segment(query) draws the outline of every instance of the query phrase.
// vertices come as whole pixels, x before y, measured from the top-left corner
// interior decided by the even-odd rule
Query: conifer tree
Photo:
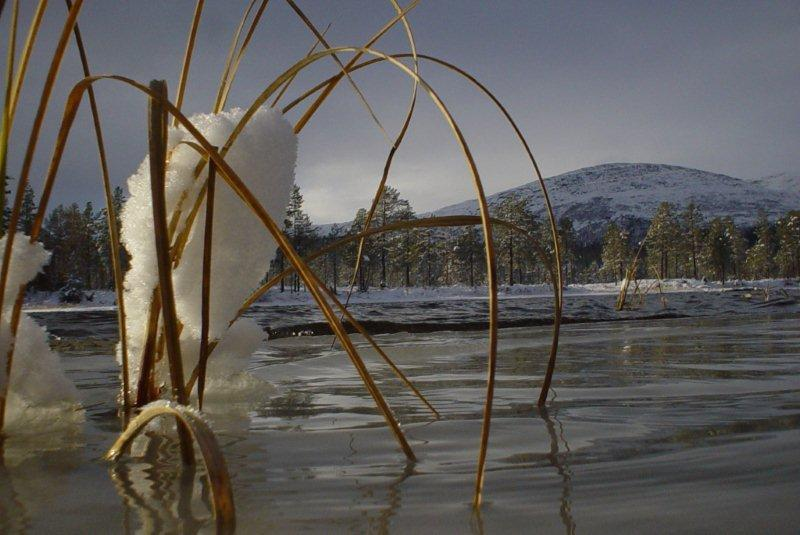
[[[18,225],[18,229],[29,236],[32,229],[37,210],[35,194],[29,183],[27,183],[25,189],[21,206],[20,217]]]
[[[660,278],[667,278],[669,274],[670,258],[674,253],[677,243],[677,223],[673,213],[673,208],[670,203],[662,202],[659,206],[646,235],[646,244],[647,260],[650,267],[655,268]]]
[[[602,266],[600,270],[603,275],[613,277],[616,283],[620,281],[625,277],[625,269],[630,256],[630,252],[628,242],[628,234],[613,221],[608,224],[603,241],[603,245],[601,254]]]
[[[508,285],[513,286],[515,282],[515,271],[519,245],[523,241],[516,231],[504,226],[495,226],[493,230],[499,259],[504,267]],[[528,210],[526,199],[518,194],[508,194],[497,205],[492,207],[493,215],[498,218],[523,227],[529,224],[533,217]]]
[[[681,215],[681,228],[683,248],[685,251],[685,260],[688,265],[693,278],[697,279],[699,274],[698,267],[698,262],[700,255],[700,251],[703,238],[702,234],[703,216],[698,207],[691,201]]]
[[[777,226],[778,248],[776,258],[779,267],[783,277],[787,278],[800,276],[800,211],[791,211],[777,222]]]
[[[755,231],[756,237],[756,243],[746,251],[745,268],[750,277],[754,279],[765,278],[769,278],[773,276],[775,271],[775,264],[774,260],[775,252],[775,241],[770,223],[765,213],[760,211]]]
[[[710,270],[719,281],[724,285],[726,280],[726,275],[729,271],[733,253],[732,249],[732,237],[729,232],[729,228],[725,221],[719,217],[715,217],[710,223],[705,238],[703,255],[705,262]]]
[[[300,190],[299,186],[295,185],[290,195],[290,199],[287,208],[287,214],[286,221],[288,222],[287,233],[293,247],[301,256],[310,251],[317,238],[316,234],[316,230],[310,220],[309,216],[304,212],[303,207],[304,200]],[[292,276],[293,286],[293,291],[300,291],[300,276],[296,273]]]
[[[481,261],[483,257],[483,241],[478,227],[468,227],[457,236],[455,246],[455,258],[459,271],[459,278],[471,287],[475,287],[482,273],[480,268],[483,264]]]
[[[419,245],[416,234],[413,229],[405,229],[388,233],[386,242],[390,268],[396,280],[406,287],[410,287],[412,282],[411,275],[414,267],[419,257]],[[404,199],[399,199],[389,221],[406,221],[415,219],[416,215],[408,201]]]

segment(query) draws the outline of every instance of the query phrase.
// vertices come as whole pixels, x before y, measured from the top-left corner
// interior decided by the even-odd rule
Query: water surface
[[[233,477],[239,532],[415,532],[676,533],[797,533],[800,525],[800,325],[794,305],[763,307],[732,294],[716,294],[709,303],[704,294],[670,294],[671,317],[652,318],[665,311],[661,304],[627,315],[651,318],[571,324],[564,326],[552,400],[546,413],[533,408],[545,365],[550,327],[532,323],[548,313],[544,299],[507,300],[503,305],[506,320],[527,320],[533,325],[502,329],[493,425],[482,515],[474,516],[470,507],[485,385],[486,333],[462,329],[454,317],[476,322],[484,302],[398,303],[387,315],[396,326],[376,338],[443,415],[438,421],[364,348],[371,369],[400,419],[419,460],[410,464],[402,455],[344,353],[332,349],[330,336],[280,338],[267,342],[253,359],[250,372],[277,385],[277,395],[254,404],[208,400],[208,409]],[[114,466],[100,460],[120,429],[114,410],[118,372],[111,355],[115,333],[113,313],[71,313],[41,314],[88,409],[84,428],[6,444],[6,464],[0,471],[0,531],[63,532],[213,532],[202,469],[186,470],[179,465],[174,442],[157,440]],[[312,313],[261,306],[252,311],[265,327],[304,330],[315,321]],[[597,312],[614,304],[596,296],[568,304],[566,316],[614,320]],[[416,323],[435,323],[443,324],[437,332],[398,332]],[[378,307],[353,310],[377,322]]]

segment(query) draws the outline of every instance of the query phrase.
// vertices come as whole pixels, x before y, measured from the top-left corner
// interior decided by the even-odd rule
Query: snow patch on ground
[[[353,292],[350,303],[406,302],[444,300],[488,299],[486,286],[473,287],[456,285],[446,287],[372,288],[367,292]],[[797,288],[797,283],[791,280],[775,279],[729,281],[724,286],[720,283],[693,279],[667,279],[661,281],[662,291],[670,293],[677,292],[715,292],[749,288],[761,290],[776,290],[782,288]],[[40,312],[51,312],[75,310],[91,310],[114,309],[115,300],[113,291],[96,291],[94,300],[75,304],[58,304],[58,293],[36,293],[26,303],[26,310]],[[500,299],[539,297],[548,298],[554,296],[550,284],[516,284],[512,286],[500,285],[498,293]],[[311,304],[315,301],[307,291],[296,293],[272,289],[257,302],[255,306],[277,306],[297,304]],[[567,285],[564,292],[565,297],[585,295],[614,295],[620,292],[620,283],[588,283]],[[643,279],[639,281],[641,289],[651,287],[650,292],[658,292],[655,279]],[[347,294],[347,288],[338,288],[338,295],[343,301]]]

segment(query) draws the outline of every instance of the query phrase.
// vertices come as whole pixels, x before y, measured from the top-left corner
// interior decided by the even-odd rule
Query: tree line
[[[483,233],[478,225],[469,227],[404,229],[371,236],[365,242],[358,271],[352,276],[359,248],[357,240],[340,249],[314,261],[312,265],[331,289],[337,290],[354,280],[356,289],[366,291],[372,287],[430,287],[456,285],[477,286],[487,283]],[[519,230],[495,225],[493,232],[497,257],[499,281],[508,285],[550,282],[549,272],[542,261],[542,254],[553,263],[550,226],[531,211],[525,199],[516,195],[507,195],[491,208],[491,216],[513,223]],[[346,236],[358,234],[365,228],[367,209],[360,208],[349,225],[330,225],[323,233],[313,225],[302,207],[303,199],[299,188],[294,187],[283,230],[302,255]],[[593,266],[593,260],[600,255],[596,245],[581,245],[569,217],[557,221],[566,283],[581,281],[590,273],[599,273],[599,266]],[[413,220],[418,218],[410,202],[394,187],[386,186],[380,198],[370,228],[378,228],[396,222]],[[298,291],[301,287],[299,277],[293,276],[281,283],[280,290]],[[279,251],[270,271],[270,276],[279,273],[286,267],[283,257]]]
[[[800,211],[792,211],[772,222],[762,212],[754,229],[739,229],[729,217],[706,219],[694,203],[679,211],[670,203],[661,203],[644,237],[638,276],[666,278],[705,278],[722,281],[747,278],[800,277]],[[448,286],[452,285],[479,286],[487,282],[483,234],[479,226],[405,229],[371,236],[365,242],[358,271],[352,274],[358,252],[358,239],[311,262],[321,279],[335,291],[354,282],[360,292],[376,287]],[[90,201],[81,206],[76,203],[56,206],[45,218],[40,239],[53,256],[32,285],[35,289],[65,293],[114,288],[105,208],[96,210]],[[497,225],[493,230],[500,283],[508,285],[547,283],[551,280],[540,255],[553,261],[549,223],[530,211],[527,200],[518,194],[508,194],[491,207],[492,216],[512,223],[524,232]],[[621,281],[642,241],[633,239],[629,230],[614,222],[608,223],[602,243],[581,243],[569,217],[557,220],[565,283]],[[368,210],[359,208],[350,224],[316,227],[304,210],[301,190],[293,187],[282,230],[302,256],[337,240],[363,231]],[[410,202],[394,187],[385,186],[370,226],[374,228],[418,218]],[[18,230],[29,234],[38,208],[32,188],[26,187]],[[273,276],[288,266],[279,250],[270,266],[265,266],[266,275]],[[280,282],[279,291],[301,291],[301,279],[293,274]],[[125,199],[122,188],[116,187],[113,196],[115,214],[119,214]],[[7,230],[9,211],[5,205],[1,225],[2,234]],[[127,269],[127,256],[123,249],[122,268]]]
[[[113,288],[113,275],[106,207],[96,211],[90,201],[82,207],[76,203],[57,205],[44,219],[40,238],[44,246],[52,254],[49,262],[31,284],[34,289],[44,291],[62,291],[67,299],[77,298],[78,291]],[[17,230],[29,235],[37,212],[37,199],[29,183],[25,189]],[[6,176],[6,194],[4,198],[3,217],[0,226],[0,234],[6,234],[11,213],[6,200],[11,196],[7,185],[14,180]],[[113,194],[114,211],[119,224],[119,214],[125,198],[122,188],[116,187]],[[128,268],[127,255],[123,250],[122,259],[123,270]]]
[[[730,217],[717,217],[707,220],[693,202],[679,212],[674,205],[664,202],[659,207],[641,244],[633,243],[628,232],[613,222],[608,224],[603,241],[600,272],[606,279],[619,281],[624,277],[637,248],[642,245],[645,257],[636,276],[648,278],[704,278],[724,282],[731,279],[796,278],[800,276],[800,211],[791,211],[772,223],[764,212],[759,213],[754,229],[739,229]]]

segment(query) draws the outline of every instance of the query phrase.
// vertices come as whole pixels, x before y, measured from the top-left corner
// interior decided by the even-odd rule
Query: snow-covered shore
[[[423,287],[401,288],[372,288],[367,292],[353,292],[350,303],[404,302],[446,300],[487,299],[487,291],[485,286],[472,287],[457,285],[453,286],[429,288]],[[114,310],[116,302],[114,292],[109,290],[88,291],[81,303],[60,303],[58,292],[32,292],[26,298],[25,309],[34,312],[67,311],[72,310]],[[716,292],[740,289],[778,290],[782,288],[797,288],[797,283],[791,280],[769,279],[750,281],[730,281],[725,284],[692,279],[666,279],[661,282],[661,290],[668,293],[681,292]],[[547,298],[552,296],[552,286],[545,284],[528,285],[516,284],[512,286],[501,285],[499,291],[500,300],[541,296]],[[312,303],[314,298],[307,292],[281,292],[274,288],[258,301],[257,306],[277,306]],[[565,289],[565,296],[616,294],[620,291],[620,283],[569,284]],[[652,279],[639,280],[640,289],[649,289],[650,293],[658,293],[657,281]],[[346,299],[347,289],[339,287],[337,292],[341,300]]]

